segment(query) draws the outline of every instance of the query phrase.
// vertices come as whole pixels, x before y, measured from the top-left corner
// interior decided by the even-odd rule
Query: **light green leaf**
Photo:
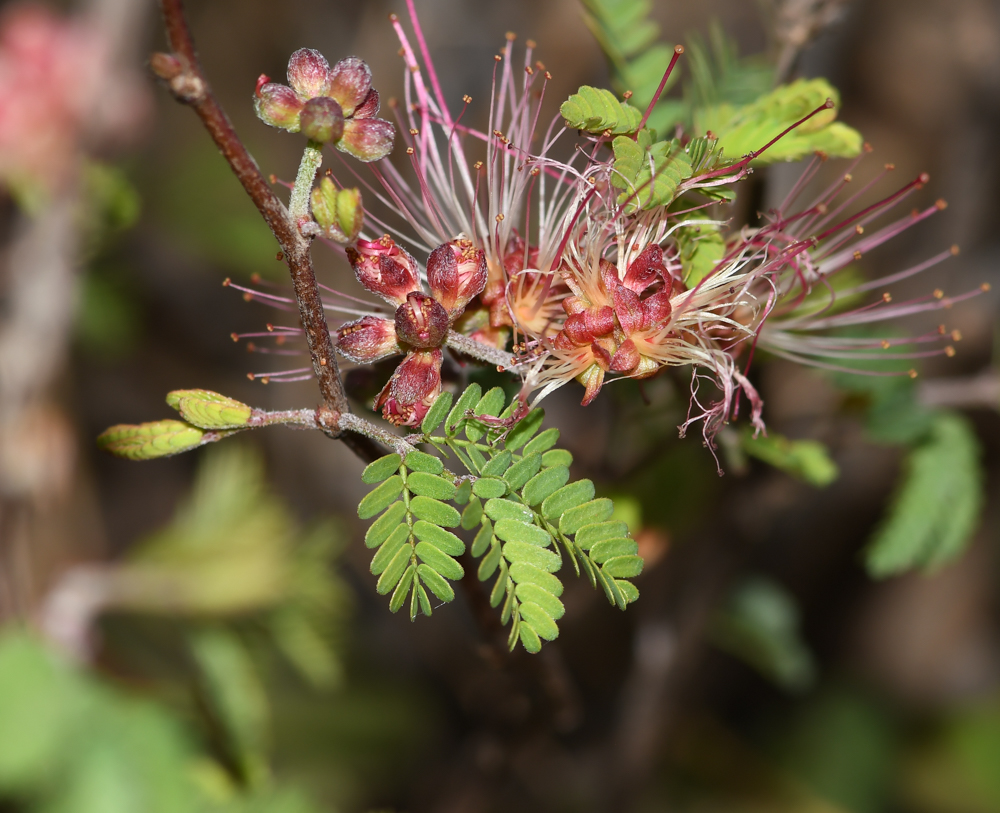
[[[471,488],[471,481],[467,479],[463,479],[457,488],[453,501],[460,505],[464,505],[469,502],[472,493]]]
[[[528,442],[539,430],[544,420],[544,410],[540,408],[533,409],[512,428],[506,437],[505,444],[506,449],[516,451]]]
[[[365,535],[365,545],[369,548],[376,548],[384,542],[398,525],[402,522],[406,512],[404,502],[396,501],[371,525]]]
[[[517,630],[519,639],[527,652],[535,654],[541,650],[541,641],[538,634],[527,624],[521,624]]]
[[[484,509],[487,516],[494,521],[498,521],[502,519],[511,519],[532,522],[534,516],[530,509],[518,503],[505,499],[491,499],[486,502]]]
[[[188,423],[174,420],[164,420],[136,425],[121,424],[110,427],[98,436],[97,445],[102,449],[118,456],[134,460],[145,460],[177,454],[219,439],[227,433],[207,432]]]
[[[599,498],[567,510],[560,519],[559,528],[562,533],[570,535],[577,533],[582,527],[601,523],[611,518],[614,510],[614,503],[609,498]]]
[[[450,500],[455,497],[457,489],[451,481],[439,476],[422,472],[412,472],[406,479],[407,488],[414,494],[443,500]]]
[[[492,477],[482,477],[473,482],[473,493],[482,499],[498,498],[504,496],[507,492],[508,485],[504,480]]]
[[[482,476],[487,477],[502,477],[510,466],[512,461],[512,454],[509,450],[504,450],[493,457],[482,469]]]
[[[509,571],[510,577],[518,584],[532,584],[558,597],[563,593],[564,587],[561,581],[555,575],[523,562],[518,562],[510,566]]]
[[[430,523],[443,527],[459,527],[461,519],[459,512],[453,507],[437,500],[425,497],[417,496],[410,501],[410,510],[413,515]]]
[[[643,559],[636,555],[625,555],[609,559],[604,564],[602,568],[603,572],[608,576],[618,579],[624,579],[633,578],[641,574],[644,564]],[[609,543],[598,543],[603,545]]]
[[[513,491],[521,489],[527,481],[538,473],[542,464],[542,455],[536,451],[529,454],[526,447],[524,457],[509,467],[504,475],[504,479]]]
[[[417,450],[408,453],[404,462],[408,469],[414,472],[428,473],[434,475],[439,475],[443,472],[444,468],[442,461],[438,457]]]
[[[383,481],[397,472],[402,462],[401,457],[397,454],[390,454],[376,460],[369,464],[363,471],[361,477],[363,483],[370,484],[375,484]]]
[[[379,578],[376,587],[377,592],[381,595],[385,595],[395,588],[406,571],[408,566],[412,567],[411,562],[412,548],[408,545],[402,545],[389,562]]]
[[[823,444],[817,441],[809,440],[794,441],[775,433],[766,436],[760,435],[755,438],[748,432],[742,438],[742,448],[750,455],[805,481],[811,485],[818,487],[824,487],[832,483],[839,476],[839,470]]]
[[[433,545],[427,542],[421,541],[415,546],[415,552],[421,560],[446,578],[453,580],[461,579],[464,574],[464,569],[456,560]]]
[[[521,562],[532,565],[542,570],[552,573],[556,572],[561,566],[561,559],[558,554],[548,549],[539,547],[535,545],[521,542],[507,542],[502,549],[504,558],[513,563]]]
[[[462,555],[465,551],[465,543],[454,534],[428,522],[419,519],[413,526],[414,533],[418,539],[432,544],[447,554],[454,556]]]
[[[564,486],[569,479],[570,474],[567,468],[559,466],[543,470],[525,484],[522,493],[525,502],[530,505],[537,505],[541,503],[552,494]]]
[[[688,157],[677,141],[662,141],[653,143],[651,134],[646,128],[639,132],[638,142],[626,136],[616,137],[612,144],[615,157],[614,172],[611,177],[612,186],[625,190],[618,196],[618,203],[625,206],[627,213],[632,214],[640,209],[647,210],[655,207],[669,205],[676,196],[680,183],[691,176],[691,165]]]
[[[395,475],[385,481],[364,497],[358,507],[358,516],[362,519],[368,519],[381,512],[400,496],[403,489],[403,481],[401,476]]]
[[[542,504],[541,509],[543,516],[547,519],[557,519],[566,511],[593,499],[595,492],[593,484],[590,480],[585,479],[567,485],[547,497]]]
[[[547,548],[552,542],[552,537],[547,531],[535,525],[511,519],[504,519],[497,522],[494,529],[495,535],[502,540],[509,542],[522,542]]]
[[[571,95],[560,107],[560,113],[569,127],[598,134],[608,131],[615,135],[632,133],[637,130],[642,118],[642,113],[627,103],[618,101],[610,91],[582,85],[576,94]]]
[[[426,414],[421,424],[421,430],[423,434],[428,435],[434,432],[445,418],[451,408],[453,400],[452,392],[444,391],[435,399],[433,404]]]
[[[582,527],[578,530],[575,537],[576,544],[582,549],[586,550],[596,543],[609,539],[622,538],[627,536],[629,530],[626,522],[610,521]]]
[[[485,394],[473,408],[474,414],[495,417],[503,407],[506,395],[501,387],[494,387]],[[475,421],[468,421],[465,429],[467,438],[472,441],[478,441],[487,431],[483,424]]]
[[[481,557],[489,545],[493,534],[491,521],[487,517],[476,535],[470,550],[471,555],[475,558]]]
[[[520,605],[519,610],[522,622],[527,622],[541,638],[551,641],[558,637],[558,627],[553,619],[544,608],[532,602],[525,602]]]
[[[558,620],[565,615],[565,607],[561,601],[550,592],[530,582],[525,582],[517,585],[515,592],[522,604],[530,602],[540,607],[552,620]]]
[[[714,271],[718,263],[725,255],[725,242],[718,226],[703,224],[697,226],[683,227],[676,230],[675,234],[680,252],[683,280],[687,286],[692,287],[697,285]]]
[[[446,602],[451,602],[455,596],[454,590],[448,582],[435,570],[427,564],[420,564],[417,569],[417,573],[421,580],[435,595],[440,600]]]
[[[542,456],[542,466],[549,468],[560,466],[569,467],[573,461],[573,456],[569,451],[562,449],[555,449],[545,452]]]
[[[400,524],[395,529],[373,557],[370,567],[370,572],[374,575],[379,575],[384,572],[399,551],[409,539],[410,534],[409,527],[405,524]]]
[[[887,514],[866,550],[865,559],[869,573],[876,578],[894,575],[916,567],[932,569],[956,557],[965,549],[978,522],[984,495],[979,443],[968,421],[954,413],[942,412],[935,415],[930,431],[925,440],[913,448],[906,461],[903,477]]]
[[[615,580],[615,584],[623,596],[627,604],[631,604],[637,600],[639,596],[638,588],[631,582],[621,579],[623,580]]]
[[[481,582],[491,577],[501,563],[501,545],[498,543],[492,545],[490,550],[480,563],[478,570],[478,577]]]
[[[213,430],[244,428],[250,419],[252,412],[251,407],[236,400],[209,390],[193,389],[191,390],[178,390],[168,393],[166,400],[169,405],[180,412],[184,420],[203,429]]]
[[[389,606],[390,612],[395,613],[402,607],[409,592],[416,572],[416,568],[414,564],[410,563],[404,572],[394,590],[390,600]]]
[[[553,427],[542,432],[525,445],[523,453],[526,456],[536,453],[543,453],[553,448],[558,441],[560,434],[560,430]]]
[[[477,497],[473,497],[463,511],[461,519],[461,527],[466,530],[471,530],[479,524],[482,518],[483,512],[482,502]],[[470,483],[465,481],[462,485]]]
[[[603,564],[614,557],[623,556],[633,556],[637,554],[638,550],[638,546],[635,540],[629,539],[622,538],[618,539],[610,539],[595,543],[591,548],[590,553],[592,559],[598,564]]]
[[[454,437],[457,433],[461,423],[465,420],[465,412],[472,409],[482,396],[480,384],[473,383],[466,389],[458,399],[445,421],[444,428],[445,434],[449,437]]]

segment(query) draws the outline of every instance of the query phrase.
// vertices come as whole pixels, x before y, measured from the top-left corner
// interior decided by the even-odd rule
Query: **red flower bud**
[[[585,406],[589,405],[597,396],[603,384],[605,372],[598,363],[594,363],[578,376],[578,380],[585,386],[585,394],[581,404]]]
[[[398,342],[395,327],[391,321],[372,316],[365,316],[359,319],[344,325],[336,331],[336,348],[348,359],[357,363],[371,363],[390,356],[404,352]]]
[[[319,96],[325,95],[330,86],[331,80],[331,74],[328,62],[322,54],[312,49],[299,49],[292,54],[289,60],[287,74],[289,85],[304,100]]]
[[[405,302],[407,294],[413,291],[419,291],[419,277],[417,264],[413,257],[394,243],[390,237],[385,236],[379,240],[370,242],[359,240],[355,248],[347,248],[347,256],[360,283],[370,292],[397,306]]]
[[[373,87],[368,93],[361,105],[353,112],[353,119],[361,119],[372,118],[379,112],[380,106],[380,99],[377,91]]]
[[[643,327],[643,315],[642,304],[637,293],[620,284],[614,291],[614,310],[622,329],[627,337]]]
[[[442,354],[440,348],[435,350],[411,352],[398,367],[375,401],[374,408],[381,409],[384,418],[395,425],[410,426],[419,425],[441,391],[441,372]]]
[[[395,315],[395,331],[400,339],[416,348],[427,349],[440,347],[446,336],[449,326],[449,317],[443,306],[433,298],[419,292],[411,292],[406,296],[406,301],[397,308]]]
[[[647,328],[664,324],[670,317],[672,309],[670,298],[670,286],[668,281],[667,287],[644,300],[641,304],[642,312],[642,328]]]
[[[427,261],[427,277],[432,293],[448,313],[449,317],[453,319],[460,314],[471,299],[482,292],[486,285],[488,274],[485,253],[467,239],[459,239],[442,244],[432,251]]]
[[[610,369],[615,372],[629,372],[633,370],[638,366],[641,356],[635,344],[631,339],[627,339],[618,347],[610,361]]]
[[[629,266],[622,284],[639,295],[656,280],[657,276],[669,278],[663,263],[663,250],[659,245],[655,244],[649,246],[638,255]]]
[[[336,142],[340,140],[344,131],[344,117],[340,105],[333,99],[321,96],[310,99],[305,104],[300,115],[300,131],[311,140],[321,143]]]
[[[328,88],[325,92],[328,96],[336,100],[344,110],[346,116],[356,115],[356,111],[366,100],[371,89],[372,76],[369,66],[362,60],[356,57],[349,57],[336,63],[330,71]]]
[[[363,162],[371,162],[383,158],[391,152],[394,143],[395,129],[391,123],[382,119],[368,118],[359,120],[352,118],[345,122],[342,137],[336,144],[338,150],[349,153]]]
[[[258,117],[268,125],[294,132],[299,132],[299,119],[304,103],[291,88],[285,85],[271,83],[260,86],[254,98],[255,111]]]

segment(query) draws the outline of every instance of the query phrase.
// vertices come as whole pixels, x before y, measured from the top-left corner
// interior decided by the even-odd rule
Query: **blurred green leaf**
[[[928,435],[910,451],[906,460],[904,474],[890,508],[866,550],[865,561],[869,573],[877,578],[895,575],[914,568],[934,568],[958,556],[967,545],[978,521],[983,499],[983,475],[980,462],[980,448],[973,429],[967,420],[954,413],[940,412],[935,414]]]
[[[133,460],[147,460],[177,454],[190,450],[220,437],[219,433],[208,433],[185,422],[173,420],[164,420],[134,425],[121,424],[113,426],[101,433],[96,440],[98,447],[115,455]]]
[[[642,116],[641,112],[627,103],[619,101],[610,91],[582,85],[576,94],[571,95],[560,107],[560,113],[564,118],[566,126],[598,134],[606,132],[616,135],[632,133],[638,129]],[[481,415],[483,410],[477,410]]]
[[[802,691],[811,685],[815,676],[815,668],[811,654],[801,638],[799,612],[794,599],[784,588],[767,578],[749,578],[736,588],[714,620],[711,630],[711,638],[716,645],[746,662],[781,687],[791,691]]]
[[[249,422],[252,412],[251,407],[227,396],[203,389],[191,389],[170,391],[166,398],[168,405],[179,411],[184,419],[197,427],[208,430],[231,429],[243,427]]]
[[[823,443],[812,440],[792,440],[773,432],[766,436],[760,435],[755,437],[748,430],[742,437],[742,447],[747,454],[775,467],[816,487],[825,487],[835,481],[839,475],[839,470]]]

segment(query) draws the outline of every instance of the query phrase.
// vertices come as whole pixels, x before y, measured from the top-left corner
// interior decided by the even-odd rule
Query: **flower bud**
[[[358,110],[366,100],[371,89],[371,82],[372,76],[369,66],[362,60],[356,57],[349,57],[336,63],[329,72],[329,84],[324,93],[339,103],[343,109],[345,114],[361,118],[366,117],[358,115]]]
[[[657,276],[667,278],[666,269],[663,263],[663,249],[657,244],[653,244],[644,249],[629,265],[622,284],[639,295],[656,280]]]
[[[381,409],[384,418],[395,425],[406,426],[418,426],[441,392],[441,375],[442,353],[440,349],[427,351],[418,351],[409,353],[375,400],[374,409]]]
[[[619,285],[615,290],[613,297],[615,314],[625,335],[629,336],[634,332],[643,328],[643,313],[642,304],[637,293],[623,285]]]
[[[357,119],[353,118],[345,122],[342,136],[336,143],[337,149],[352,155],[365,163],[382,159],[391,152],[394,144],[395,128],[390,122],[375,118]]]
[[[336,331],[335,343],[337,350],[350,360],[357,363],[371,363],[403,352],[398,342],[395,328],[392,322],[373,316],[365,316],[359,319],[344,325]]]
[[[633,340],[627,338],[617,349],[611,359],[610,364],[610,370],[623,373],[632,371],[638,366],[641,356]]]
[[[268,125],[286,130],[290,132],[299,132],[300,116],[304,103],[290,87],[279,84],[269,83],[261,86],[255,96],[254,103],[257,116]]]
[[[396,245],[390,237],[387,235],[376,241],[359,240],[355,248],[347,248],[347,256],[361,285],[368,291],[381,297],[386,301],[397,306],[405,303],[407,294],[420,288],[417,263],[411,255]]]
[[[475,247],[473,243],[466,239],[457,239],[441,245],[432,251],[427,261],[427,279],[432,292],[437,300],[444,308],[452,319],[460,314],[471,299],[482,292],[486,285],[488,274],[485,252]]]
[[[642,311],[642,327],[646,328],[663,325],[669,319],[672,310],[669,286],[662,290],[642,301],[641,305]]]
[[[324,176],[321,180],[320,185],[312,190],[311,197],[313,217],[323,230],[323,236],[342,244],[350,243],[356,240],[363,224],[363,209],[361,195],[358,189],[338,189],[331,178]]]
[[[292,54],[289,60],[287,72],[288,81],[291,88],[305,100],[318,96],[325,95],[330,86],[331,80],[331,72],[328,62],[322,54],[312,49],[299,49]]]
[[[563,327],[563,332],[576,346],[582,346],[590,343],[595,339],[612,332],[614,328],[614,312],[611,307],[606,306],[599,308],[592,308],[574,314],[568,317]]]
[[[321,96],[310,99],[306,102],[300,115],[300,131],[311,140],[324,144],[339,141],[344,131],[344,116],[340,105],[333,99]]]
[[[407,295],[405,302],[397,308],[395,315],[395,330],[400,340],[417,348],[426,349],[440,347],[447,334],[449,323],[448,315],[443,306],[432,297],[419,292],[412,292]]]

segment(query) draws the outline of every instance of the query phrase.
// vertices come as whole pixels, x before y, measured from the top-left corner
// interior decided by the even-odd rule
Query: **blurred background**
[[[273,238],[195,117],[149,78],[148,54],[166,48],[155,3],[145,0],[0,3],[0,597],[0,809],[109,813],[154,810],[366,811],[621,810],[975,813],[1000,811],[1000,579],[998,564],[1000,432],[995,293],[956,306],[947,323],[963,333],[957,357],[924,365],[918,399],[962,411],[981,443],[986,496],[978,529],[964,554],[936,571],[873,580],[862,556],[898,485],[906,450],[871,437],[863,409],[827,376],[774,359],[755,367],[769,430],[825,443],[841,475],[822,489],[754,461],[723,457],[724,477],[697,436],[677,439],[688,384],[682,375],[617,385],[586,409],[575,383],[546,400],[546,412],[575,458],[574,473],[621,503],[647,562],[637,603],[621,614],[583,582],[568,585],[562,636],[536,656],[498,651],[478,626],[466,596],[413,624],[376,595],[355,506],[364,492],[361,460],[319,434],[276,428],[171,459],[134,464],[99,453],[93,439],[109,425],[170,417],[166,391],[201,386],[270,409],[313,406],[318,398],[313,382],[265,386],[245,374],[282,368],[282,359],[246,352],[229,334],[261,330],[277,313],[222,286],[222,279],[284,281]],[[866,273],[891,274],[957,242],[961,255],[911,282],[908,290],[957,292],[999,280],[1000,7],[995,0],[653,1],[652,14],[667,45],[706,35],[715,20],[743,54],[783,60],[788,76],[825,76],[842,92],[842,118],[875,147],[866,173],[892,161],[901,182],[927,170],[932,178],[912,205],[947,199],[948,209],[865,259]],[[262,171],[293,180],[301,140],[259,123],[250,103],[258,74],[282,78],[289,53],[300,47],[367,59],[383,99],[402,94],[402,65],[387,15],[406,11],[397,0],[197,0],[187,10],[205,73]],[[583,84],[608,85],[607,66],[575,0],[481,4],[467,0],[416,0],[446,97],[487,99],[495,55],[508,30],[533,40],[553,79],[546,93],[553,107]],[[777,166],[753,175],[746,198],[770,202],[797,178],[795,167]],[[347,262],[320,245],[314,254],[322,283],[359,294]],[[33,60],[44,66],[26,79],[16,71]]]

